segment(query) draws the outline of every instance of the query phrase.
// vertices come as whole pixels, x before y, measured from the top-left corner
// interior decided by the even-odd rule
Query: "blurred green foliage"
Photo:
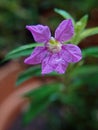
[[[61,8],[68,11],[70,13],[76,18],[78,18],[84,14],[85,13],[89,13],[91,10],[92,9],[97,7],[97,0],[81,0],[83,1],[77,0],[68,0],[70,1],[64,0],[59,0],[61,1],[53,0],[14,0],[1,0],[0,3],[0,50],[5,50],[7,51],[20,45],[23,44],[30,42],[31,42],[32,37],[31,39],[30,35],[31,37],[30,33],[27,32],[29,36],[27,36],[25,29],[25,25],[30,24],[35,24],[40,23],[43,21],[40,19],[43,19],[45,24],[49,25],[52,29],[52,30],[56,27],[59,22],[58,22],[62,18],[57,15],[53,14],[53,8]],[[44,18],[48,18],[47,19],[45,22]],[[51,14],[51,11],[53,15],[49,15]],[[42,18],[40,17],[43,16]]]

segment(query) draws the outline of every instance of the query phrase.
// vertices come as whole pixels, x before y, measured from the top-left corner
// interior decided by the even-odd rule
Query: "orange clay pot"
[[[20,113],[24,108],[28,102],[27,99],[23,98],[22,95],[23,94],[28,91],[35,88],[36,87],[38,87],[41,83],[41,81],[39,79],[35,78],[33,78],[29,80],[21,85],[17,87],[15,86],[15,82],[19,73],[24,70],[26,66],[19,64],[20,63],[16,61],[12,61],[10,62],[5,65],[1,67],[0,68],[0,130],[8,130],[10,126],[14,123],[15,119],[17,118]]]

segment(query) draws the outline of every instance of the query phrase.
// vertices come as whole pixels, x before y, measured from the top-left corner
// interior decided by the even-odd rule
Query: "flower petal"
[[[63,58],[60,54],[61,53],[55,53],[57,54],[53,54],[50,59],[49,62],[50,65],[52,66],[53,70],[61,74],[63,74],[65,72],[68,65],[68,64]]]
[[[27,64],[37,64],[41,63],[46,54],[46,52],[47,52],[45,47],[36,47],[31,55],[27,58],[26,58],[24,62]]]
[[[52,66],[49,65],[49,62],[50,56],[47,56],[42,62],[42,74],[47,74],[52,72],[53,70]]]
[[[61,64],[58,64],[55,70],[57,72],[61,74],[65,73],[66,70],[68,66],[68,65],[67,61],[65,64],[65,62]]]
[[[35,41],[41,43],[45,43],[49,41],[51,36],[50,30],[48,26],[39,25],[33,26],[28,26],[27,24],[26,28],[31,32],[33,36]]]
[[[68,65],[68,63],[64,61],[60,55],[58,54],[51,54],[49,55],[43,60],[42,65],[42,74],[46,74],[51,72],[54,71],[59,72],[57,73],[63,74],[65,71]]]
[[[55,39],[61,42],[61,43],[71,39],[74,33],[74,28],[72,22],[72,20],[70,19],[66,20],[63,20],[57,28],[55,32]]]
[[[71,44],[67,44],[62,46],[62,51],[60,52],[65,61],[70,62],[77,62],[81,60],[82,58],[82,54],[80,48],[78,46]]]

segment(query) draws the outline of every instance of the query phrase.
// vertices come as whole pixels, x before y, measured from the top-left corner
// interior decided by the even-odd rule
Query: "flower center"
[[[56,38],[51,37],[50,41],[47,43],[47,46],[48,50],[54,53],[56,53],[60,51],[61,50],[62,44],[55,39]]]

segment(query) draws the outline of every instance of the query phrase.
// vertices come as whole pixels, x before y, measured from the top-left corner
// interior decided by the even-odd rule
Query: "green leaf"
[[[71,76],[75,77],[76,76],[80,76],[84,77],[87,76],[91,76],[93,74],[98,73],[98,66],[84,65],[86,66],[79,67],[73,70],[73,73],[72,71]]]
[[[76,91],[76,89],[80,88],[83,84],[83,81],[79,79],[78,80],[74,80],[69,86],[68,85],[67,92],[71,94],[72,93]]]
[[[27,50],[17,52],[17,53],[10,54],[6,55],[6,58],[5,56],[4,61],[7,60],[11,59],[15,59],[22,56],[27,56],[31,54],[33,50],[34,49],[25,49]]]
[[[86,26],[87,25],[88,15],[83,16],[77,23],[76,21],[75,28],[75,33],[72,39],[71,40],[72,43],[77,44],[80,42],[81,33],[82,33]]]
[[[34,47],[39,46],[43,46],[43,44],[34,43],[36,44],[33,43],[31,44],[30,44],[19,47],[16,49],[12,51],[7,54],[4,60],[12,59],[17,58],[23,56],[25,56],[30,55],[33,50]]]
[[[87,29],[82,32],[80,37],[80,41],[89,36],[96,35],[94,34],[98,34],[98,27],[94,27],[94,28]]]
[[[85,29],[86,25],[87,25],[88,15],[83,16],[77,23],[76,21],[75,28],[76,33],[81,32]],[[78,35],[78,34],[77,33],[77,35]]]
[[[16,82],[16,86],[20,85],[21,84],[27,80],[33,77],[37,76],[41,76],[41,67],[37,65],[38,66],[34,66],[29,68],[23,72],[21,73],[20,74]],[[55,72],[52,72],[52,73],[45,75],[48,76],[57,76],[58,75],[59,77],[59,74]]]
[[[67,11],[55,8],[54,11],[60,15],[65,19],[72,19],[74,25],[75,21],[74,19]]]
[[[84,102],[82,98],[81,98],[75,93],[70,93],[66,94],[62,94],[61,96],[61,99],[62,103],[72,107],[79,108],[80,109],[83,105],[84,107]]]
[[[84,65],[86,66],[79,67],[75,69],[72,71],[71,76],[73,77],[73,81],[74,79],[77,83],[77,80],[80,80],[81,83],[85,85],[87,85],[92,88],[93,85],[93,89],[95,86],[95,88],[98,87],[98,66],[92,65]]]
[[[83,59],[84,58],[88,56],[98,57],[98,47],[92,47],[82,50]]]
[[[40,66],[34,66],[32,67],[31,67],[20,74],[16,82],[16,86],[20,85],[20,84],[29,79],[35,76],[37,76],[41,74],[41,70]]]
[[[27,124],[33,119],[42,111],[47,107],[54,101],[53,99],[53,95],[55,95],[55,93],[59,92],[61,87],[61,84],[46,84],[48,85],[44,85],[40,87],[25,94],[24,96],[28,97],[32,99],[31,102],[31,103],[28,109],[24,114],[24,118],[22,119],[24,119],[24,123]]]
[[[59,82],[58,84],[56,83],[52,83],[48,84],[45,84],[41,86],[40,87],[30,91],[23,95],[26,97],[30,97],[29,98],[34,100],[32,101],[37,101],[35,100],[39,101],[38,100],[40,101],[41,100],[46,96],[52,93],[53,92],[58,92],[62,87],[62,86]]]

